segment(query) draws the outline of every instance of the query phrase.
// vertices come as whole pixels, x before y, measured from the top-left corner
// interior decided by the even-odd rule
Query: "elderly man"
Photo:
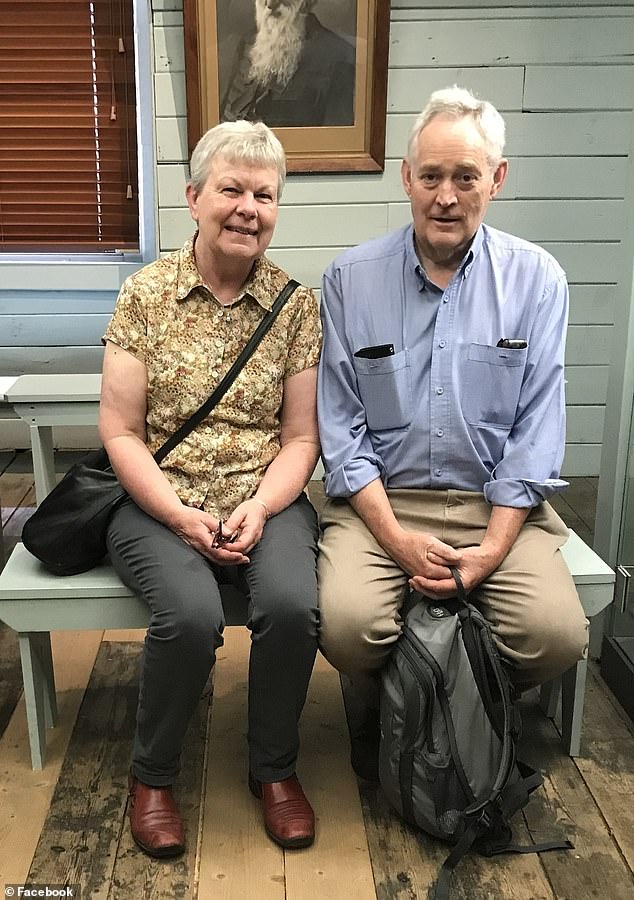
[[[263,121],[271,127],[327,126],[352,125],[354,121],[355,50],[353,45],[323,26],[312,12],[316,0],[255,0],[256,33],[235,43],[229,40],[220,42],[221,70],[226,73],[221,86],[220,116],[222,120],[250,119]],[[233,60],[233,65],[227,66],[227,59]]]
[[[505,123],[493,106],[456,87],[435,92],[413,127],[401,177],[411,205],[412,225],[343,253],[325,272],[322,288],[323,354],[319,372],[318,406],[328,500],[322,519],[319,571],[323,652],[335,667],[348,674],[366,698],[367,714],[353,738],[352,764],[360,777],[375,777],[378,727],[376,676],[400,633],[399,609],[410,588],[441,602],[455,591],[449,565],[457,568],[465,585],[489,622],[520,691],[552,678],[583,656],[586,646],[586,620],[560,550],[568,530],[546,500],[567,485],[558,477],[564,451],[565,417],[563,369],[568,300],[566,276],[555,260],[540,247],[482,224],[489,202],[502,188],[509,164],[503,157]]]

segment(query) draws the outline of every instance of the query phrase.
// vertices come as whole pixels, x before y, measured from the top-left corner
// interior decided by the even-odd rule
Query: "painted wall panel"
[[[24,262],[8,263],[3,262],[0,274],[1,280],[0,297],[7,291],[39,290],[43,293],[50,291],[88,291],[86,284],[99,284],[99,291],[106,290],[117,291],[125,278],[140,268],[142,263],[128,263],[119,265],[108,263],[78,263],[68,264],[63,261],[54,265],[47,264],[41,267],[36,263],[25,264]]]
[[[5,317],[3,322],[2,341],[6,346],[23,347],[29,342],[41,347],[63,347],[68,345],[91,346],[99,342],[112,313],[103,314],[66,315],[57,313],[46,315],[16,315]]]
[[[596,285],[587,285],[575,284],[570,287],[570,309],[569,320],[570,324],[613,324],[615,309],[617,301],[617,286],[612,284]]]
[[[634,69],[628,62],[620,65],[566,66],[527,66],[524,93],[524,111],[572,110],[583,109],[589,110],[631,109],[634,95]],[[629,23],[630,35],[634,34],[634,20]]]
[[[185,116],[175,118],[157,118],[156,123],[156,150],[158,163],[167,162],[182,163],[188,159],[187,140],[187,130]]]
[[[586,113],[557,111],[550,113],[509,113],[504,116],[507,128],[507,141],[506,152],[512,156],[628,156],[630,148],[631,116],[623,112],[590,112]],[[389,157],[400,157],[405,151],[408,135],[416,117],[412,115],[390,114],[387,119],[386,151]]]
[[[595,366],[580,365],[578,366],[566,366],[565,371],[566,383],[566,400],[568,405],[604,405],[606,400],[609,369],[609,365]]]
[[[188,166],[183,163],[175,163],[173,164],[165,164],[157,166],[157,183],[159,208],[184,206],[185,202],[185,186],[189,175]]]
[[[510,158],[510,173],[515,173],[515,188],[517,198],[550,198],[554,199],[579,198],[623,198],[628,176],[628,157],[605,157],[598,160],[593,156],[581,157],[564,156],[560,158],[545,156]],[[507,183],[505,183],[501,196],[508,197]]]
[[[613,336],[613,326],[577,325],[570,325],[568,329],[565,360],[567,365],[585,365],[589,366],[606,365],[610,364]]]
[[[582,476],[596,476],[600,470],[602,445],[600,443],[594,444],[589,444],[574,444],[566,445],[565,455],[562,467],[562,478],[568,478]]]
[[[574,406],[568,408],[567,417],[566,439],[568,444],[581,443],[601,443],[603,435],[604,409],[600,406]]]
[[[562,19],[507,19],[503,24],[504,32],[501,40],[501,21],[475,18],[465,21],[392,22],[389,63],[394,67],[425,66],[457,67],[462,66],[506,66],[548,63],[554,64],[616,62],[630,63],[631,59],[633,18],[627,17],[604,17],[598,29],[592,20],[579,16]]]
[[[488,67],[432,68],[421,68],[422,63],[418,62],[412,67],[391,69],[388,82],[388,112],[419,113],[431,91],[457,84],[492,102],[501,111],[522,111],[523,95],[524,68],[520,66],[499,68]]]
[[[154,29],[154,55],[156,72],[185,72],[183,31],[181,27],[162,27]]]
[[[619,273],[623,271],[623,252],[620,243],[576,243],[572,242],[566,243],[540,241],[538,242],[555,257],[566,272],[569,283],[597,284],[612,283],[616,281]]]
[[[392,0],[391,4],[393,15],[398,16],[403,11],[422,19],[440,10],[445,15],[454,10],[464,13],[470,11],[479,14],[496,15],[496,10],[502,10],[505,17],[517,10],[521,15],[531,15],[542,16],[553,11],[556,15],[575,14],[580,8],[584,15],[598,14],[605,15],[625,15],[631,10],[625,5],[620,6],[612,0],[529,0],[478,0],[449,0],[440,7],[438,0]]]
[[[159,72],[154,75],[155,87],[155,114],[159,117],[186,116],[186,98],[185,73],[171,73]]]
[[[73,314],[77,315],[101,313],[111,314],[117,294],[117,291],[97,291],[88,293],[79,291],[49,292],[23,290],[25,291],[8,291],[0,293],[0,317],[26,314],[33,315],[40,315]],[[2,329],[0,333],[4,336],[7,324],[0,319]]]
[[[40,347],[34,346],[10,347],[0,346],[0,375],[17,375],[26,373],[37,374],[93,373],[101,371],[103,356],[103,346],[82,347]]]

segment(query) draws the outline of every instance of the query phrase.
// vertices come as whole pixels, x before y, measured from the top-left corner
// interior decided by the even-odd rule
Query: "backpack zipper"
[[[410,645],[413,653],[420,657],[431,670],[435,679],[435,694],[440,704],[442,710],[455,769],[462,788],[470,804],[475,803],[477,799],[474,795],[462,766],[457,744],[453,721],[445,688],[442,670],[433,656],[425,647],[408,625],[404,624],[401,632],[407,636],[408,643],[402,641],[402,649]],[[431,728],[430,723],[426,723],[429,731]]]

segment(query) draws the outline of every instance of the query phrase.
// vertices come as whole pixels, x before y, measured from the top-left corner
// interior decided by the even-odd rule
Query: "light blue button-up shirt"
[[[343,253],[326,269],[322,284],[323,349],[319,369],[318,410],[327,495],[349,497],[380,476],[386,488],[460,489],[481,492],[492,506],[531,507],[567,485],[558,478],[565,444],[564,355],[568,307],[566,275],[556,261],[542,248],[482,224],[462,263],[444,292],[428,280],[415,252],[413,229],[412,225]],[[495,346],[503,338],[527,341],[527,349],[506,349]]]

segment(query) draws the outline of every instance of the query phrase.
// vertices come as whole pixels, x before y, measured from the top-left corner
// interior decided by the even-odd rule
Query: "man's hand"
[[[459,553],[460,561],[456,564],[452,563],[461,577],[466,592],[469,593],[490,575],[497,567],[501,561],[485,549],[482,545],[462,549]],[[446,569],[447,575],[440,578],[429,577],[425,574],[413,576],[409,581],[410,587],[425,596],[441,600],[456,596],[456,587],[454,579],[450,572]]]
[[[470,592],[489,576],[504,560],[516,539],[531,509],[493,506],[487,529],[481,544],[460,550],[460,561],[455,565],[462,579],[466,592]],[[453,577],[438,579],[430,579],[425,571],[415,573],[409,582],[413,589],[431,598],[444,599],[455,595],[455,583]]]
[[[452,577],[447,566],[458,566],[462,557],[462,552],[456,550],[428,533],[422,532],[410,532],[402,530],[397,543],[389,548],[388,552],[404,571],[415,577],[421,577],[432,582],[441,581]]]

